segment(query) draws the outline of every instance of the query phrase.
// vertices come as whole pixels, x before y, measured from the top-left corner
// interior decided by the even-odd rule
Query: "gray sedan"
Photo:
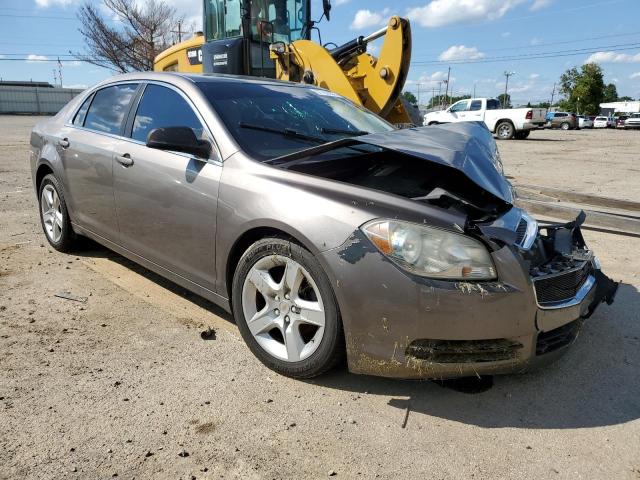
[[[143,73],[114,77],[82,93],[54,117],[37,124],[31,136],[31,164],[43,228],[50,245],[63,252],[72,250],[78,237],[85,235],[231,311],[249,348],[266,366],[286,375],[302,378],[319,375],[346,358],[352,372],[408,378],[436,378],[515,372],[556,357],[575,339],[582,323],[602,301],[613,302],[617,284],[606,277],[580,234],[581,217],[568,224],[539,227],[535,220],[513,205],[512,188],[503,175],[495,142],[484,125],[471,123],[398,130],[371,113],[324,89],[269,80],[167,73]]]

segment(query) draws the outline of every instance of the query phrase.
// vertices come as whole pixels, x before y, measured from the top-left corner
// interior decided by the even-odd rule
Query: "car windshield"
[[[379,117],[336,94],[320,88],[311,88],[285,84],[244,82],[231,81],[227,82],[208,82],[204,81],[197,84],[242,149],[258,160],[264,160],[286,155],[318,145],[344,138],[393,130],[395,128]]]

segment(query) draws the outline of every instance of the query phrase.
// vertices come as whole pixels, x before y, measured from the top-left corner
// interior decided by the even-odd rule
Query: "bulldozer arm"
[[[298,40],[289,45],[274,45],[271,50],[271,57],[276,59],[276,79],[287,80],[312,84],[340,94],[395,124],[411,124],[410,116],[399,98],[407,77],[411,53],[411,34],[408,20],[395,16],[389,20],[387,28],[369,37],[362,37],[353,42],[354,47],[345,53],[339,52],[340,48],[330,51],[315,42],[304,40]],[[384,42],[377,58],[365,52],[366,45],[370,39],[378,38],[384,34]]]

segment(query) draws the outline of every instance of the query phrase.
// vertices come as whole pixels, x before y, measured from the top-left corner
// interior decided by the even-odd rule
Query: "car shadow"
[[[89,258],[104,258],[114,262],[140,275],[171,292],[183,298],[231,323],[235,323],[233,316],[214,303],[188,290],[144,267],[105,247],[83,236],[82,241],[78,249],[73,252],[75,256]]]
[[[432,416],[487,428],[568,429],[622,424],[640,418],[640,383],[637,378],[640,367],[640,293],[631,285],[621,283],[613,306],[602,305],[584,325],[579,337],[566,354],[553,364],[540,370],[518,375],[497,376],[476,381],[469,379],[454,382],[408,381],[350,374],[345,365],[315,379],[305,381],[310,384],[361,394],[389,396],[388,405],[408,413],[408,422],[416,414]],[[87,239],[75,255],[90,258],[107,258],[232,323],[233,317],[215,304],[179,286],[155,273]],[[210,339],[210,332],[206,332],[204,340]]]
[[[640,293],[632,286],[621,283],[614,305],[602,305],[584,325],[579,337],[566,354],[555,363],[536,371],[518,375],[499,376],[475,382],[471,379],[465,379],[464,390],[472,395],[461,392],[461,382],[402,381],[349,374],[344,368],[309,382],[322,386],[364,394],[389,396],[388,406],[416,414],[427,415],[488,428],[566,429],[583,428],[621,424],[640,418],[640,385],[638,374],[640,365]]]
[[[532,138],[531,136],[524,140],[530,142],[572,142],[577,141],[574,139],[560,139],[540,138]]]

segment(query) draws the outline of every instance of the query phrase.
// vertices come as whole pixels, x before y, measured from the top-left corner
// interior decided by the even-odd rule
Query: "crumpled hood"
[[[403,129],[357,137],[357,141],[374,145],[399,152],[460,170],[473,182],[507,203],[513,204],[513,195],[512,186],[504,176],[495,141],[491,133],[482,122],[462,122],[441,125]]]

